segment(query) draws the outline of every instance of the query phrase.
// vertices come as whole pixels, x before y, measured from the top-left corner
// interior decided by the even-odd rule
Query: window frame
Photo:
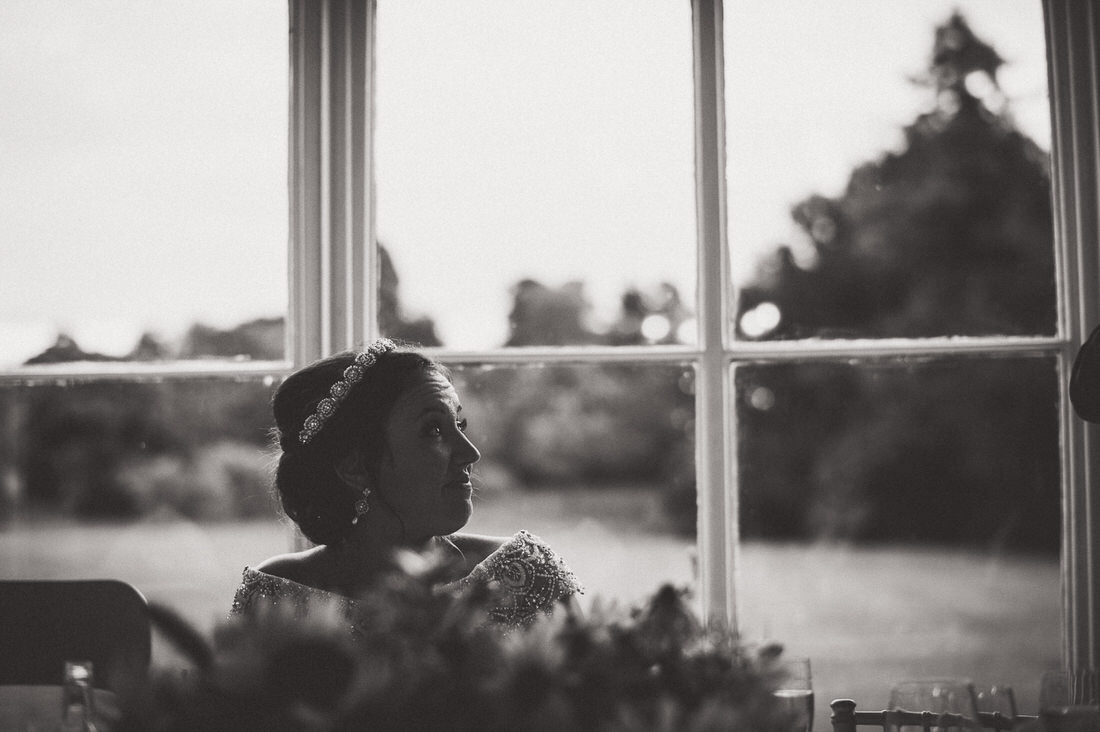
[[[1100,0],[1041,0],[1047,44],[1052,130],[1052,178],[1058,287],[1058,328],[1056,336],[759,342],[735,341],[729,327],[732,304],[726,221],[722,0],[690,0],[694,59],[698,334],[696,346],[517,348],[477,352],[430,348],[433,355],[452,364],[581,363],[687,363],[696,369],[696,456],[699,588],[705,619],[736,628],[738,566],[736,433],[731,372],[738,362],[766,359],[777,361],[971,354],[1010,355],[1040,353],[1055,357],[1059,368],[1062,465],[1062,655],[1070,667],[1100,666],[1100,489],[1100,428],[1075,417],[1068,400],[1068,377],[1076,353],[1100,316]],[[29,385],[77,380],[147,380],[281,376],[311,360],[377,338],[378,259],[375,242],[373,159],[374,44],[377,0],[288,0],[290,100],[288,179],[290,196],[289,291],[285,361],[55,364],[0,371],[0,385]]]
[[[1100,661],[1100,551],[1095,533],[1100,517],[1100,492],[1096,476],[1100,470],[1100,430],[1074,416],[1068,397],[1069,376],[1075,354],[1100,321],[1100,114],[1100,0],[1043,0],[1052,127],[1052,179],[1056,250],[1059,260],[1059,360],[1061,381],[1062,503],[1062,553],[1063,662],[1072,668],[1096,667]]]
[[[574,363],[689,363],[696,369],[696,470],[698,492],[699,588],[706,620],[737,628],[736,576],[738,571],[736,426],[731,392],[733,366],[741,361],[895,357],[964,354],[1015,355],[1038,352],[1056,358],[1062,387],[1060,397],[1063,521],[1063,655],[1068,665],[1097,665],[1098,565],[1091,527],[1099,509],[1091,478],[1100,467],[1100,434],[1073,416],[1066,387],[1074,355],[1087,335],[1086,325],[1100,321],[1097,230],[1097,155],[1100,118],[1097,88],[1100,0],[1043,0],[1052,107],[1055,229],[1058,282],[1058,331],[1054,337],[1001,337],[772,342],[734,341],[729,325],[732,302],[727,240],[722,0],[691,0],[694,73],[697,235],[697,345],[693,347],[517,348],[477,352],[432,348],[434,356],[455,364]],[[310,196],[296,197],[296,216],[311,223],[306,229],[293,227],[292,257],[317,256],[350,286],[344,290],[331,274],[306,280],[292,290],[306,313],[292,308],[296,316],[295,364],[379,336],[375,315],[367,310],[376,300],[374,215],[370,125],[373,121],[373,51],[377,0],[290,0],[292,25],[299,30],[292,55],[293,79],[318,79],[322,85],[320,109],[310,107],[306,97],[315,91],[291,82],[296,107],[292,133],[310,141],[310,149],[321,150],[320,176],[315,161],[295,157],[291,164],[292,190],[311,180]],[[349,241],[339,227],[325,226],[326,219],[340,221],[348,200],[366,223],[363,240]],[[362,118],[367,134],[349,147],[341,144],[347,118]],[[362,270],[354,259],[350,271],[340,272],[338,262],[349,261],[348,244],[371,257]],[[346,67],[365,63],[360,83],[348,87]],[[352,323],[357,312],[367,316]]]

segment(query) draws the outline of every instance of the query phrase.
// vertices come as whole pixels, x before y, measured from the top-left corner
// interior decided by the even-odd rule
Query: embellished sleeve
[[[354,602],[347,598],[342,598],[325,591],[316,589],[254,569],[247,567],[243,570],[242,583],[238,586],[231,608],[231,615],[243,615],[253,611],[261,604],[290,606],[301,616],[308,612],[312,604],[338,601],[343,605],[354,606]]]
[[[258,599],[266,597],[274,598],[278,592],[278,584],[275,577],[246,567],[243,571],[241,584],[237,588],[231,607],[230,615],[241,615],[247,613],[256,606]]]
[[[476,566],[467,577],[455,584],[460,588],[475,583],[490,583],[500,590],[500,598],[495,606],[490,609],[490,617],[495,621],[508,625],[521,625],[529,623],[540,613],[549,613],[559,601],[584,591],[583,587],[565,562],[541,539],[525,531],[520,531]]]
[[[357,639],[364,636],[363,619],[358,601],[334,593],[314,588],[251,568],[246,567],[232,603],[229,617],[230,621],[236,617],[253,618],[276,609],[298,620],[308,619],[321,623],[333,622],[347,629],[352,637]]]

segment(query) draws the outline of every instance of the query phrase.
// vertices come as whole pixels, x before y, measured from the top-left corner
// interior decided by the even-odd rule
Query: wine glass
[[[806,658],[792,658],[781,661],[782,677],[780,684],[773,692],[774,696],[779,699],[784,712],[790,715],[792,722],[791,732],[812,732],[814,709],[814,697],[810,661]]]
[[[1016,720],[1018,713],[1014,692],[1012,687],[1006,684],[996,684],[989,686],[975,686],[976,707],[979,713],[999,714],[1004,718],[1012,721]]]
[[[936,731],[951,730],[980,730],[975,689],[967,679],[926,679],[903,681],[896,684],[890,693],[890,709],[894,711],[928,712],[935,716],[929,728]],[[908,725],[898,725],[898,731],[903,729]],[[920,727],[919,723],[913,726]]]
[[[64,666],[62,693],[62,730],[89,730],[93,732],[96,728],[93,721],[95,714],[93,676],[93,665],[91,661],[80,660],[78,661],[65,661]]]

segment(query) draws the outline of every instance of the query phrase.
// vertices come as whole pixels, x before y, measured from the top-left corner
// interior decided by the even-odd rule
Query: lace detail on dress
[[[539,613],[550,613],[557,602],[574,594],[583,593],[583,587],[563,560],[542,540],[526,531],[520,531],[483,561],[466,577],[443,588],[462,589],[479,582],[489,583],[501,591],[502,601],[489,610],[490,619],[500,623],[512,626],[529,624]]]
[[[289,606],[293,608],[296,617],[304,617],[312,606],[319,604],[337,604],[350,619],[355,617],[358,604],[355,600],[333,593],[308,586],[247,567],[243,571],[241,584],[237,588],[231,608],[230,615],[243,615],[256,609],[260,604]]]
[[[542,540],[526,531],[520,531],[481,562],[464,578],[439,587],[439,591],[460,592],[477,583],[487,583],[500,591],[501,602],[488,610],[491,620],[507,626],[523,625],[532,621],[539,612],[550,613],[557,602],[574,594],[583,593],[583,588],[565,562]],[[232,603],[231,616],[247,615],[262,604],[291,606],[296,617],[304,617],[314,604],[338,605],[349,621],[353,635],[362,634],[360,624],[366,621],[364,608],[355,600],[246,567]]]

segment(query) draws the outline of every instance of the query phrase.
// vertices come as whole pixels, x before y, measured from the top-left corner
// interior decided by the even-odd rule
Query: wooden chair
[[[946,715],[942,718],[932,712],[883,710],[879,711],[857,710],[855,701],[849,699],[838,699],[831,702],[832,714],[831,719],[833,732],[857,732],[857,727],[876,727],[887,732],[893,732],[901,728],[920,729],[924,732],[947,730],[962,732],[973,731],[975,728],[970,720],[960,715]],[[979,729],[988,730],[1012,730],[1024,722],[1036,719],[1035,716],[1019,715],[1015,721],[999,712],[979,712]]]
[[[117,693],[128,688],[146,674],[150,663],[151,631],[146,600],[135,587],[117,580],[81,580],[77,581],[0,581],[0,685],[61,685],[65,660],[91,660],[94,686]]]

